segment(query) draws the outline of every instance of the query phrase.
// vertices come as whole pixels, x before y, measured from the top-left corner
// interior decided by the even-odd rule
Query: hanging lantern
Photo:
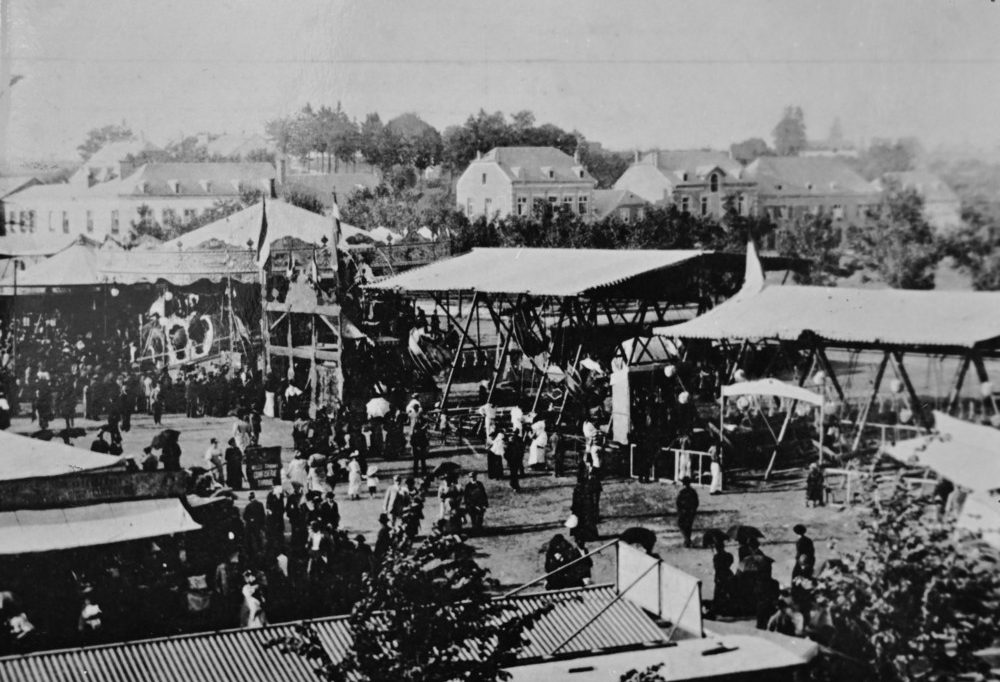
[[[742,396],[737,399],[736,404],[741,411],[745,411],[750,407],[750,401],[746,396]]]
[[[816,386],[823,386],[826,380],[826,376],[824,371],[820,370],[821,371],[817,371],[813,378],[813,384]]]
[[[683,391],[678,395],[677,399],[679,404],[686,404],[690,401],[690,396],[687,391]]]
[[[120,293],[120,290],[116,287],[112,287],[110,290],[110,295],[113,297],[118,297]]]
[[[898,379],[893,379],[890,383],[890,388],[892,392],[896,394],[902,393],[903,389],[903,383]]]
[[[811,408],[809,404],[804,402],[799,402],[796,407],[796,414],[801,417],[806,417],[809,413]]]
[[[832,416],[836,415],[839,411],[841,407],[841,403],[838,401],[832,401],[824,404],[824,412],[826,416]]]
[[[173,300],[173,295],[171,291],[166,291],[163,296],[163,297],[165,301],[169,301]]]
[[[993,393],[993,389],[992,382],[988,381],[984,381],[980,386],[980,390],[981,396],[985,398],[989,398]]]
[[[747,381],[746,375],[743,369],[737,369],[734,374],[733,378],[735,382],[743,382]]]
[[[676,368],[673,364],[669,364],[664,367],[663,371],[664,375],[668,378],[672,378],[676,373]]]
[[[899,418],[900,422],[904,424],[908,424],[912,422],[913,416],[913,412],[908,408],[902,408],[899,413]]]

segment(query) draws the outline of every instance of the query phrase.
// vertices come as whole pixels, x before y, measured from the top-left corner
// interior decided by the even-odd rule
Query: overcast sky
[[[200,131],[261,131],[264,120],[294,111],[306,102],[334,104],[339,99],[350,116],[377,110],[384,119],[412,110],[439,128],[460,122],[476,110],[534,110],[539,121],[576,129],[612,148],[725,146],[748,135],[769,138],[785,104],[802,105],[811,138],[824,138],[835,115],[840,117],[846,137],[918,135],[929,145],[970,142],[992,147],[1000,142],[1000,4],[982,0],[825,1],[797,0],[653,0],[647,1],[427,0],[416,2],[280,0],[2,0],[11,9],[12,72],[25,78],[15,86],[10,135],[11,155],[71,157],[88,129],[124,119],[154,142]]]

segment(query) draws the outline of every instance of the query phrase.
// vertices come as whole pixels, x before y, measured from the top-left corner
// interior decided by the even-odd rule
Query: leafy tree
[[[120,141],[130,140],[135,136],[127,123],[123,121],[121,124],[111,124],[90,130],[84,142],[76,148],[84,161],[88,160],[92,155],[108,144]]]
[[[804,270],[793,272],[793,281],[799,284],[826,286],[834,286],[837,278],[851,275],[851,269],[843,265],[842,234],[829,216],[810,216],[785,225],[776,232],[776,248],[781,255],[805,259],[810,262],[810,267]]]
[[[436,129],[413,113],[405,113],[388,122],[385,127],[393,132],[401,147],[400,161],[421,170],[440,162],[443,151],[443,145],[441,136]]]
[[[765,140],[759,137],[755,137],[730,145],[730,151],[732,158],[744,164],[748,164],[760,157],[773,155],[774,153],[768,146]]]
[[[369,113],[360,127],[360,133],[359,148],[363,156],[372,164],[378,166],[382,166],[382,160],[380,155],[382,135],[384,128],[382,121],[377,113]]]
[[[977,197],[964,203],[962,211],[963,227],[942,238],[944,254],[952,257],[956,265],[970,273],[975,290],[1000,291],[1000,205],[993,200],[983,197]]]
[[[851,229],[849,238],[851,249],[858,258],[860,265],[874,272],[891,287],[907,289],[933,289],[935,268],[941,257],[940,245],[935,238],[933,229],[924,216],[922,197],[913,189],[903,189],[896,183],[890,183],[885,190],[883,207],[861,225]]]
[[[598,188],[611,188],[627,169],[630,162],[630,155],[622,153],[612,152],[602,149],[599,145],[582,142],[579,147],[581,162],[598,182]]]
[[[807,141],[804,114],[800,106],[789,106],[785,108],[783,116],[773,131],[774,147],[779,156],[794,156],[807,147]]]
[[[919,152],[919,144],[910,139],[893,141],[885,140],[876,140],[851,163],[860,174],[869,180],[877,179],[890,172],[901,172],[913,169],[916,157]]]
[[[279,197],[288,203],[311,212],[318,214],[323,215],[325,208],[323,202],[315,194],[293,186],[282,188]]]
[[[333,661],[309,625],[298,626],[296,634],[267,643],[285,653],[303,656],[315,665],[318,674],[325,680],[451,682],[459,679],[480,682],[510,679],[503,667],[510,664],[526,642],[524,635],[549,609],[543,608],[527,614],[491,596],[497,584],[475,560],[475,549],[458,536],[437,529],[419,545],[406,530],[409,518],[419,521],[428,484],[426,480],[404,515],[402,527],[393,530],[392,543],[378,571],[365,575],[360,596],[349,617],[354,647],[343,661]]]
[[[1000,635],[1000,620],[995,617],[1000,604],[1000,574],[993,553],[956,529],[954,521],[940,521],[933,499],[912,493],[901,481],[890,497],[873,506],[870,517],[861,520],[864,548],[827,565],[815,579],[816,603],[825,620],[828,646],[850,658],[869,664],[863,679],[884,682],[951,680],[989,673],[989,665],[973,652],[995,644]],[[822,668],[828,679],[858,679],[856,671],[841,671],[838,659],[832,659]]]

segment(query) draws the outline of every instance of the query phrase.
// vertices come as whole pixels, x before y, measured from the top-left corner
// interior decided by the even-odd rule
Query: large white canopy
[[[935,433],[928,436],[904,440],[883,448],[885,452],[899,461],[916,466],[928,467],[957,485],[979,493],[1000,489],[1000,430],[991,427],[981,426],[951,417],[944,413],[935,411]]]
[[[193,520],[178,498],[161,498],[96,504],[76,507],[0,512],[0,555],[7,555],[61,550],[82,547],[97,546],[133,540],[171,535],[200,529],[200,525]]]
[[[722,387],[721,391],[723,396],[728,397],[751,395],[763,395],[781,397],[796,400],[818,406],[822,406],[824,402],[824,397],[801,387],[783,382],[773,378],[766,378],[753,381],[742,382]]]
[[[0,430],[0,480],[9,480],[60,475],[84,471],[114,467],[120,463],[120,458],[69,446],[61,442],[48,442]]]

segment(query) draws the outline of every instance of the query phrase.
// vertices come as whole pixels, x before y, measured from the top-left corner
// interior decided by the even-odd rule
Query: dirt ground
[[[491,499],[484,533],[471,541],[503,591],[522,584],[544,573],[544,547],[554,533],[565,532],[574,479],[570,477],[555,478],[550,474],[534,474],[522,480],[522,492],[514,494],[505,481],[491,481],[485,477],[486,458],[469,450],[434,455],[430,461],[432,467],[447,458],[459,462],[465,470],[480,471]],[[793,561],[794,536],[790,528],[797,523],[805,523],[816,543],[819,562],[831,557],[830,542],[836,542],[838,552],[852,547],[856,540],[857,512],[833,507],[805,508],[804,479],[801,471],[785,471],[765,485],[754,479],[741,482],[736,490],[711,497],[704,488],[699,489],[701,504],[695,527],[697,535],[710,528],[725,529],[738,522],[759,527],[765,535],[763,550],[775,560],[775,576],[781,583],[789,582]],[[658,539],[655,549],[663,559],[702,579],[704,599],[712,596],[711,551],[683,548],[674,513],[675,486],[668,483],[643,483],[611,476],[605,481],[601,504],[602,521],[599,528],[602,543],[612,539],[629,526],[641,525],[656,532]],[[202,465],[209,438],[216,436],[224,443],[230,435],[232,420],[217,418],[189,419],[179,415],[164,415],[163,426],[155,427],[147,415],[134,416],[132,431],[123,435],[126,453],[138,453],[161,428],[179,429],[183,466]],[[347,500],[345,484],[336,486],[343,526],[352,533],[363,533],[373,541],[382,502],[381,496],[395,473],[407,473],[409,461],[379,462],[380,493],[375,499]],[[291,458],[291,423],[264,418],[262,445],[283,445],[285,459]],[[595,558],[594,579],[599,582],[614,582],[614,548]],[[425,507],[425,532],[437,517],[438,500],[432,496]],[[15,420],[12,431],[30,433],[34,426],[24,417]],[[77,424],[95,430],[98,424],[80,420]],[[88,448],[90,439],[80,438],[76,445]]]

